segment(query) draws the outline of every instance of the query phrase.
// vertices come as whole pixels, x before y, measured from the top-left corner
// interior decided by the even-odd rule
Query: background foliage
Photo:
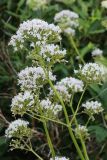
[[[106,9],[101,8],[101,0],[88,0],[90,1],[84,0],[51,0],[50,4],[44,8],[33,11],[27,7],[25,0],[0,0],[0,60],[0,107],[1,111],[0,122],[0,160],[21,160],[25,159],[25,158],[29,160],[34,159],[33,155],[29,153],[26,154],[21,151],[9,151],[8,143],[5,139],[4,135],[4,131],[7,125],[7,120],[10,121],[14,119],[11,115],[10,110],[11,98],[18,92],[17,81],[17,72],[24,68],[31,63],[25,59],[25,53],[13,53],[12,49],[8,47],[8,43],[11,35],[15,33],[20,23],[28,19],[37,18],[44,19],[50,23],[54,21],[53,20],[55,13],[64,9],[69,9],[74,11],[78,13],[80,18],[79,19],[80,25],[75,38],[76,43],[80,51],[81,55],[85,60],[86,62],[93,61],[91,54],[92,48],[98,47],[104,51],[104,59],[95,59],[107,66],[107,44],[106,35],[107,33],[106,28],[103,27],[102,22],[107,19],[106,15],[107,11]],[[92,122],[89,129],[91,133],[92,131],[92,136],[90,140],[87,144],[87,149],[91,157],[91,160],[106,160],[107,154],[107,93],[107,81],[103,86],[99,86],[95,85],[91,86],[91,91],[89,87],[84,99],[85,100],[89,99],[92,95],[92,97],[97,97],[103,104],[104,110],[104,114],[103,114],[97,118],[97,121]],[[63,37],[62,44],[63,47],[67,48],[68,52],[66,59],[70,61],[67,65],[57,64],[54,69],[55,74],[56,74],[58,79],[61,79],[63,77],[72,75],[72,72],[74,68],[74,64],[78,64],[78,60],[74,58],[75,53],[73,49],[70,45],[65,37]],[[58,131],[58,135],[55,135],[57,142],[58,140],[59,151],[61,153],[70,157],[74,157],[73,159],[75,160],[76,152],[75,154],[75,149],[73,146],[69,145],[69,137],[67,131],[62,129],[57,126],[53,126],[53,132],[54,128]],[[44,151],[43,146],[47,142],[41,142],[41,138],[39,134],[39,137],[35,137],[36,148],[37,150],[41,145],[42,151]],[[36,127],[37,125],[38,130],[41,130],[41,124],[36,123]],[[87,117],[84,116],[80,121],[84,121]],[[77,103],[78,97],[75,98],[75,104]],[[60,143],[60,138],[63,139],[63,143]],[[59,130],[63,130],[63,136],[62,134]],[[72,154],[70,149],[72,147]],[[46,152],[43,156],[45,157]],[[37,138],[40,140],[36,140]]]

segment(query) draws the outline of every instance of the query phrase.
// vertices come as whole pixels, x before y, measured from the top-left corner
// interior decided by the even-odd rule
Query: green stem
[[[46,123],[47,122],[43,121],[43,124],[47,138],[48,142],[52,155],[53,158],[55,158],[55,153],[51,139],[49,135],[49,134]]]
[[[91,120],[92,117],[89,117],[87,122],[85,126],[87,126],[88,125],[90,120]]]
[[[85,92],[87,87],[87,84],[84,88],[84,91],[82,93],[80,98],[75,112],[70,123],[71,123],[71,125],[74,120],[76,116],[79,109],[80,105],[81,102]]]
[[[64,123],[60,121],[57,121],[58,120],[50,119],[50,118],[41,115],[37,115],[38,116],[41,118],[45,119],[45,120],[48,120],[52,122],[54,122],[66,126],[67,127],[67,124]],[[36,114],[35,114],[36,115]]]
[[[49,134],[46,122],[48,122],[43,118],[42,118],[44,130],[45,130],[46,135],[48,143],[50,149],[52,154],[52,158],[55,158],[55,153],[53,145]],[[43,112],[41,108],[40,107],[40,111],[41,117],[43,114]]]
[[[45,117],[41,115],[42,116],[38,115],[36,115],[42,118],[40,119],[36,117],[31,115],[32,114],[26,113],[28,115],[34,118],[35,119],[36,119],[42,122],[45,130],[46,135],[48,142],[49,147],[51,151],[53,159],[55,157],[55,153],[53,145],[51,141],[51,139],[49,135],[49,133],[47,127],[45,119],[44,121]],[[41,113],[42,115],[42,110]]]
[[[86,148],[84,141],[81,134],[80,135],[80,139],[82,146],[85,158],[87,159],[85,160],[89,160]],[[73,115],[75,114],[72,104],[72,100],[74,99],[71,99],[70,106],[70,107],[72,111]],[[78,128],[78,122],[75,116],[74,117],[74,119],[76,127]]]
[[[66,122],[68,126],[69,133],[74,144],[81,159],[81,160],[85,160],[83,155],[76,140],[72,130],[71,125],[69,121],[68,114],[66,110],[65,106],[62,99],[57,91],[52,83],[50,79],[48,79],[48,81],[51,87],[60,101],[61,104],[63,108],[66,120]]]
[[[35,151],[31,149],[30,151],[40,160],[43,160]]]
[[[70,103],[70,107],[73,114],[74,116],[74,110],[72,106],[74,95],[73,93],[72,96]]]
[[[28,113],[27,111],[26,114],[27,115],[39,121],[43,122],[44,121],[32,115],[32,112]],[[30,113],[31,113],[31,114],[30,115]]]
[[[78,48],[76,46],[75,42],[72,37],[73,36],[69,36],[69,40],[71,44],[74,48],[77,55],[77,57],[78,55],[80,59],[83,64],[85,64],[85,62],[79,52]]]
[[[84,157],[85,155],[86,160],[90,160],[89,159],[86,148],[84,141],[80,133],[80,138],[82,146],[84,153]]]
[[[31,146],[29,146],[23,139],[22,143],[23,142],[27,148],[27,150],[33,153],[38,159],[39,160],[43,160],[43,158],[42,158],[33,150]]]

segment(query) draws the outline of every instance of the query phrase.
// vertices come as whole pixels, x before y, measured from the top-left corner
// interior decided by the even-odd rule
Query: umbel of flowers
[[[61,35],[60,37],[61,30],[59,26],[55,26],[54,24],[49,24],[46,22],[42,20],[36,19],[32,19],[34,20],[29,20],[20,24],[19,28],[15,35],[12,36],[10,41],[9,44],[9,45],[13,46],[14,50],[14,51],[27,50],[25,51],[29,52],[29,58],[34,59],[32,60],[37,60],[40,65],[46,66],[47,64],[48,62],[50,66],[51,67],[54,63],[59,62],[60,62],[61,58],[62,60],[66,54],[66,50],[60,50],[60,46],[53,44],[60,41],[61,39]]]
[[[40,88],[44,86],[43,85],[47,83],[47,79],[44,71],[42,67],[38,66],[40,67],[27,67],[19,73],[18,74],[18,85],[20,85],[22,91],[28,90],[31,91],[36,91]],[[49,78],[53,81],[57,80],[56,79],[56,77],[51,73],[53,72],[49,71]]]
[[[94,121],[94,115],[97,114],[101,113],[104,109],[102,108],[102,104],[100,102],[96,101],[87,101],[86,103],[82,104],[82,107],[84,107],[84,112],[89,115],[89,117],[93,119]]]
[[[76,137],[80,139],[80,137],[81,135],[83,139],[87,139],[89,136],[88,130],[86,126],[80,125],[79,124],[77,128],[75,128],[75,133]]]
[[[11,123],[10,124],[8,128],[5,132],[5,136],[9,138],[15,137],[20,138],[25,136],[26,137],[32,136],[31,135],[31,130],[28,128],[29,122],[19,119],[16,120]]]
[[[28,20],[26,21],[21,24],[20,25],[18,31],[17,31],[15,36],[14,34],[11,38],[9,45],[12,45],[13,46],[15,51],[19,50],[20,49],[24,49],[26,44],[28,47],[28,48],[33,45],[36,48],[38,45],[41,46],[41,44],[51,43],[60,41],[61,39],[60,35],[61,31],[61,29],[57,26],[56,26],[53,24],[49,24],[46,22],[42,20],[38,19],[34,19],[32,20]]]
[[[10,41],[9,45],[12,45],[15,51],[26,49],[29,53],[28,57],[32,59],[33,64],[29,67],[27,67],[18,73],[18,84],[20,87],[20,91],[17,95],[13,97],[11,105],[11,111],[14,116],[19,115],[17,116],[29,115],[32,119],[32,117],[41,121],[43,124],[49,147],[52,154],[51,159],[60,160],[67,160],[70,158],[62,157],[57,157],[55,153],[54,146],[49,135],[47,124],[49,120],[50,121],[66,126],[70,134],[70,136],[76,148],[81,160],[83,160],[87,152],[85,147],[83,147],[83,153],[82,153],[77,141],[76,138],[81,140],[82,145],[89,136],[88,130],[86,126],[78,124],[76,117],[76,115],[78,112],[80,101],[79,102],[76,111],[74,109],[72,105],[73,97],[75,95],[79,92],[84,92],[85,88],[85,84],[96,83],[101,83],[104,74],[103,69],[98,64],[94,63],[90,63],[86,64],[80,68],[77,72],[80,79],[72,77],[66,77],[59,81],[56,80],[56,76],[53,75],[52,70],[53,65],[57,62],[61,62],[64,58],[66,54],[66,50],[63,50],[57,45],[55,43],[61,40],[60,32],[61,34],[61,29],[53,24],[49,24],[42,20],[36,19],[32,19],[34,20],[29,20],[20,24],[19,28],[15,35],[13,35]],[[30,139],[33,136],[32,131],[33,130],[28,127],[29,123],[21,119],[19,119],[10,123],[10,124],[5,133],[7,138],[12,138],[11,145],[12,149],[19,148],[25,149],[26,151],[30,151],[35,154],[38,159],[43,160],[33,149]],[[92,101],[82,105],[86,114],[93,116],[95,114],[97,114],[103,111],[100,102]],[[62,22],[66,22],[72,19],[75,20],[79,17],[74,13],[69,13],[68,11],[56,16],[55,20],[59,21],[61,16]],[[69,119],[70,119],[67,111],[67,107],[70,107],[72,111],[72,119],[74,119],[75,129],[72,128],[72,124]],[[62,112],[63,112],[66,123],[61,121],[60,116]],[[77,21],[74,23],[69,22],[71,26],[76,26]],[[49,86],[47,90],[45,86]],[[69,14],[68,19],[66,18]],[[46,90],[45,95],[44,90]],[[27,138],[27,141],[24,140]],[[52,83],[55,82],[55,84]],[[85,153],[85,155],[82,154]]]
[[[70,35],[74,36],[75,34],[75,30],[78,26],[79,25],[78,20],[79,17],[78,14],[72,11],[68,10],[63,10],[61,11],[55,15],[54,20],[61,28],[64,33]]]
[[[101,49],[97,48],[95,48],[92,52],[92,56],[95,57],[102,56],[103,55],[103,51]]]
[[[79,92],[82,92],[84,87],[83,81],[80,80],[72,77],[65,77],[67,78],[63,78],[59,83],[58,81],[54,87],[55,87],[55,88],[58,92],[62,98],[64,102],[69,102],[71,98],[72,94]],[[57,101],[58,100],[53,90],[51,88],[50,91],[49,96],[55,100],[55,96]]]
[[[45,6],[46,5],[47,5],[49,0],[41,0],[43,1],[35,0],[27,0],[26,3],[28,7],[34,11]]]
[[[24,92],[22,92],[15,96],[14,97],[12,100],[11,106],[11,110],[13,114],[13,115],[17,115],[17,114],[21,115],[25,114],[27,110],[33,110],[35,104],[34,97],[34,93],[33,95],[31,91],[27,91],[27,90]]]
[[[62,111],[62,106],[56,103],[54,104],[55,103],[51,104],[53,103],[47,98],[48,99],[43,99],[40,103],[40,107],[42,111],[45,116],[53,118],[51,117],[55,118],[53,117],[57,116],[58,112]]]
[[[79,77],[84,81],[87,83],[91,84],[92,83],[100,83],[104,80],[104,76],[105,74],[103,66],[100,65],[96,63],[88,63],[83,66],[80,65],[80,69],[77,71],[76,69],[75,73],[78,73]]]

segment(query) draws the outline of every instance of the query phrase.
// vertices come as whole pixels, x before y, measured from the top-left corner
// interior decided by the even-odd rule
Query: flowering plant
[[[87,101],[81,105],[82,100],[87,89],[92,84],[99,84],[103,83],[103,77],[105,73],[103,66],[97,63],[90,62],[85,64],[84,59],[80,57],[80,62],[79,69],[74,71],[76,77],[65,77],[59,81],[53,73],[53,68],[56,63],[61,63],[68,62],[64,59],[66,59],[67,51],[63,49],[56,43],[61,41],[61,32],[65,32],[69,39],[76,52],[76,54],[80,56],[79,52],[73,39],[74,33],[79,25],[78,20],[78,15],[70,10],[65,10],[55,15],[55,21],[59,26],[53,24],[49,24],[42,20],[37,19],[29,20],[20,24],[19,28],[15,35],[12,36],[9,45],[13,46],[15,52],[25,50],[28,54],[26,58],[29,58],[32,62],[31,66],[26,68],[22,70],[18,74],[18,84],[20,87],[20,93],[13,97],[11,105],[11,111],[14,117],[21,116],[21,118],[11,122],[5,132],[6,138],[11,138],[10,148],[13,149],[19,148],[28,151],[30,151],[40,160],[44,159],[34,150],[32,142],[32,138],[37,130],[30,127],[29,122],[22,119],[25,115],[30,117],[43,123],[44,130],[47,138],[47,142],[51,153],[50,160],[54,159],[57,160],[67,160],[71,157],[64,157],[58,156],[57,150],[55,149],[55,145],[52,141],[48,128],[49,123],[58,124],[67,128],[72,142],[73,142],[79,156],[80,160],[89,160],[88,151],[87,153],[86,143],[90,138],[90,134],[88,128],[89,123],[91,120],[95,120],[95,114],[99,114],[103,111],[102,104],[97,101]],[[79,122],[77,117],[80,112],[82,110],[81,114],[85,114],[89,116],[85,124]],[[73,105],[74,99],[77,95],[81,94],[76,109]],[[102,55],[102,51],[99,49],[97,49],[92,52],[92,56]],[[70,108],[70,118],[66,108]],[[65,120],[64,122],[61,118],[63,114]],[[80,140],[81,146],[78,143],[78,139]]]

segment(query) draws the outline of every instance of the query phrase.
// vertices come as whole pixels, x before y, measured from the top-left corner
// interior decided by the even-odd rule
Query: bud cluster
[[[86,126],[80,125],[79,124],[77,128],[75,128],[75,132],[76,138],[80,139],[81,136],[83,139],[87,139],[89,137],[88,128],[87,130]]]

